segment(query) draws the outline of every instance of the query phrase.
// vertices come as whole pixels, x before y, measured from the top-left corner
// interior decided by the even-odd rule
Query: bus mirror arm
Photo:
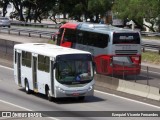
[[[59,32],[55,32],[57,33],[53,34],[52,39],[53,37],[53,41],[56,41],[59,34]]]
[[[113,58],[110,58],[110,66],[113,66]]]

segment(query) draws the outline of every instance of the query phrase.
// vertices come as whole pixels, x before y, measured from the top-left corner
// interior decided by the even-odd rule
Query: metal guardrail
[[[37,26],[42,27],[48,27],[46,28],[50,27],[55,28],[59,28],[61,25],[61,23],[55,24],[41,23],[32,23],[28,22],[18,21],[13,20],[12,22],[11,20],[11,25],[25,26],[33,26],[37,27],[35,26],[39,27]],[[160,36],[160,33],[158,32],[149,32],[141,31],[141,35],[150,36]]]
[[[16,21],[11,21],[11,25],[25,26],[30,26],[41,27],[54,28],[56,29],[60,27],[61,25],[61,23],[57,24],[53,24],[41,23],[32,23],[28,22]]]
[[[144,53],[145,51],[145,49],[148,48],[154,50],[158,50],[158,54],[160,55],[160,45],[150,44],[142,44],[142,49]]]
[[[25,34],[26,36],[26,33],[29,37],[33,36],[37,36],[35,37],[39,36],[41,39],[42,36],[45,37],[49,38],[50,36],[50,39],[53,39],[53,34],[56,32],[52,31],[54,32],[46,31],[38,30],[28,29],[14,28],[5,28],[1,27],[0,30],[0,32],[9,33],[7,34],[16,33],[17,35],[17,32],[20,37],[21,34]],[[159,56],[160,54],[160,45],[148,44],[142,43],[142,48],[144,53],[146,48],[147,48],[155,50],[158,50]]]
[[[38,30],[28,29],[14,28],[2,28],[4,27],[0,28],[0,32],[8,33],[9,34],[13,33],[17,34],[17,32],[19,36],[23,34],[25,34],[26,36],[26,33],[29,37],[33,36],[37,36],[35,37],[39,36],[41,39],[42,36],[45,37],[49,38],[49,36],[51,40],[52,38],[52,37],[55,32],[46,31]]]
[[[141,31],[141,35],[150,36],[160,36],[160,33],[158,32],[147,32]]]

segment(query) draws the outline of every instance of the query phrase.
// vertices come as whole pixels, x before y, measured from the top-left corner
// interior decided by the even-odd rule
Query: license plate
[[[79,96],[79,93],[74,93],[71,95],[75,96]]]

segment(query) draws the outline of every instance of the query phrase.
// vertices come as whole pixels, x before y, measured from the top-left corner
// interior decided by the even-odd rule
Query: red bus
[[[108,74],[121,75],[136,75],[140,74],[141,65],[141,37],[139,32],[120,28],[115,27],[103,24],[78,23],[66,23],[60,27],[59,32],[56,34],[54,36],[57,45],[78,49],[91,52],[94,57],[94,60],[96,64],[96,72],[101,74],[110,75]]]

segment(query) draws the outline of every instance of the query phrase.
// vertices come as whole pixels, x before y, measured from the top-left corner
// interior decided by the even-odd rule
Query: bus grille
[[[137,54],[139,52],[136,50],[117,50],[116,49],[115,54]]]

